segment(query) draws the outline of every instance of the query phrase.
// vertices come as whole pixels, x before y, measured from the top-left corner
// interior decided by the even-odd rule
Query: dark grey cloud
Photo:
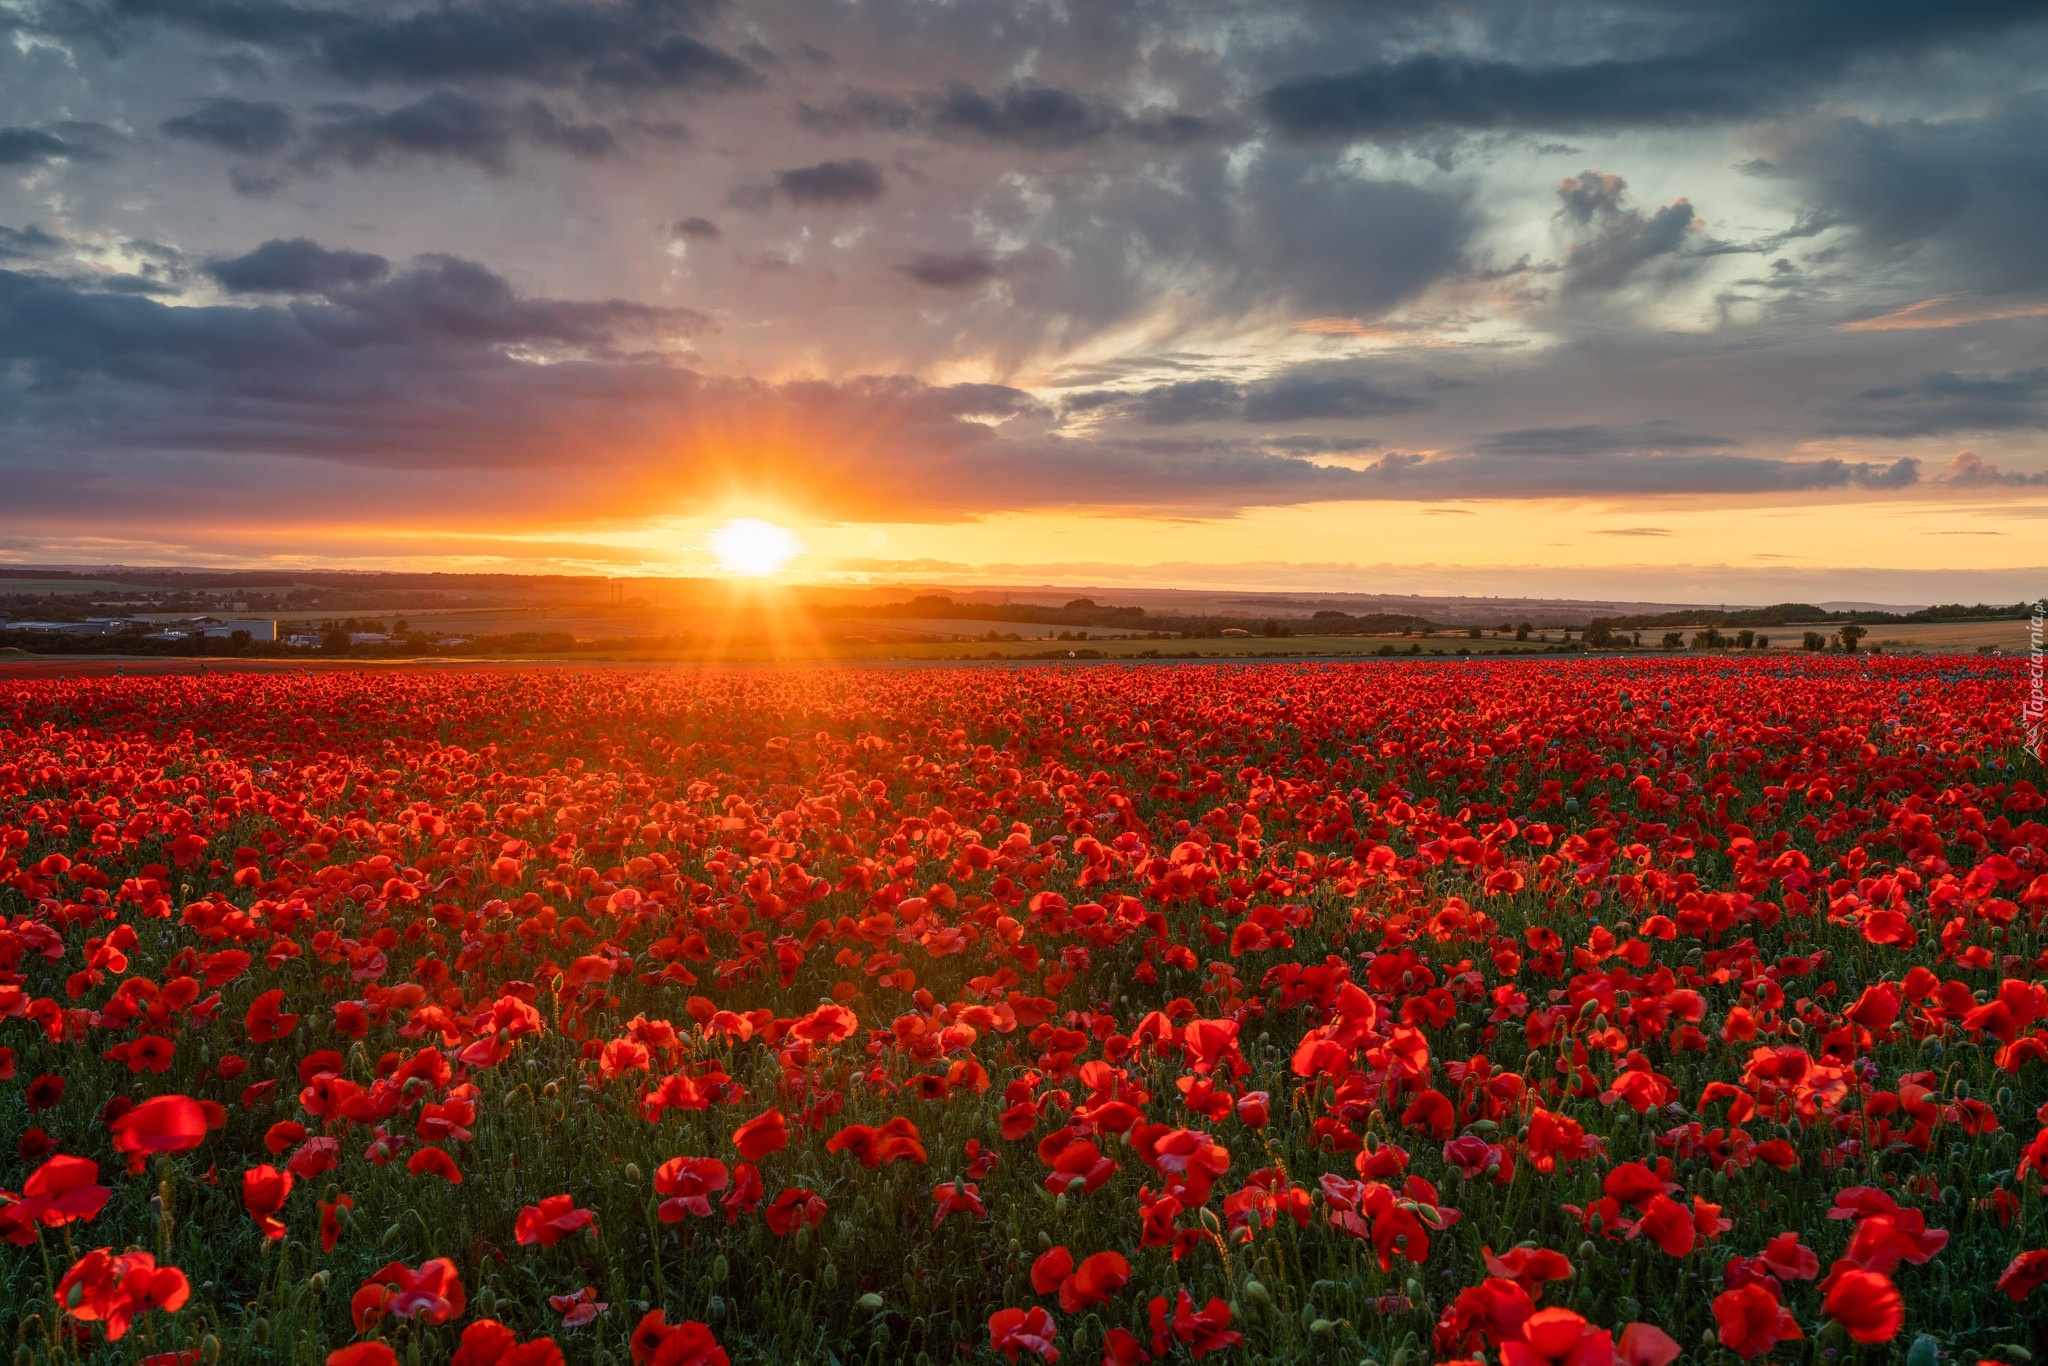
[[[43,7],[39,25],[61,33],[91,36],[117,48],[145,41],[152,26],[163,25],[286,54],[336,79],[360,85],[385,84],[424,86],[501,82],[712,93],[754,87],[762,78],[748,63],[694,36],[717,5],[687,0],[467,0],[408,9],[378,5],[274,3],[270,0],[64,0]]]
[[[1215,378],[1180,381],[1131,392],[1089,391],[1068,396],[1063,406],[1072,413],[1106,412],[1143,426],[1170,426],[1219,421],[1278,424],[1325,419],[1344,419],[1414,411],[1430,406],[1426,400],[1388,392],[1362,377],[1305,368],[1250,385]]]
[[[63,139],[42,130],[22,127],[0,127],[0,167],[34,165],[67,158],[74,155],[77,149]]]
[[[1002,263],[990,253],[970,251],[954,253],[922,253],[897,266],[896,270],[916,283],[940,290],[958,291],[978,289],[1002,275]]]
[[[1209,139],[1223,130],[1215,118],[1180,111],[1149,109],[1133,112],[1112,101],[1041,82],[1017,82],[988,92],[960,80],[940,88],[903,95],[856,89],[827,104],[797,103],[797,117],[803,126],[820,133],[919,131],[938,138],[988,143],[1044,152],[1064,151],[1119,137],[1160,146],[1181,146]]]
[[[295,117],[285,106],[276,103],[223,97],[206,100],[191,112],[165,120],[159,126],[164,134],[203,143],[241,155],[265,155],[279,151],[293,138]]]
[[[710,220],[699,216],[693,216],[677,220],[669,225],[668,232],[671,238],[681,240],[715,241],[723,236],[722,230]]]
[[[56,255],[68,246],[66,240],[50,233],[32,223],[20,229],[0,226],[0,261],[42,259]]]
[[[1823,0],[1788,6],[1754,0],[1712,6],[1672,3],[1623,16],[1595,6],[1565,6],[1545,16],[1552,56],[1511,57],[1492,51],[1433,51],[1366,62],[1342,71],[1282,79],[1263,93],[1261,108],[1282,135],[1303,140],[1397,140],[1444,132],[1616,129],[1746,119],[1807,104],[1861,58],[1914,56],[1978,42],[2015,26],[2040,23],[2044,11],[2030,0],[1955,0],[1939,5]],[[1586,52],[1586,46],[1614,46],[1623,52]]]
[[[1765,158],[1754,170],[1793,182],[1804,193],[1808,232],[1839,226],[1852,233],[1856,246],[1879,261],[1921,264],[1950,287],[1997,293],[2048,287],[2048,95],[2038,91],[2002,99],[1983,114],[1942,119],[1889,121],[1852,117],[1817,119],[1772,130],[1763,139]]]
[[[1478,443],[1476,449],[1485,453],[1546,456],[1565,456],[1712,449],[1723,449],[1744,444],[1732,438],[1676,430],[1657,424],[1634,427],[1588,424],[1579,426],[1522,428],[1490,434]]]
[[[1299,372],[1249,387],[1239,418],[1250,423],[1275,423],[1364,417],[1414,411],[1431,406],[1426,400],[1388,392],[1360,377]]]
[[[1835,430],[1845,433],[1897,438],[1931,436],[1958,432],[2038,429],[2048,427],[2048,366],[1995,374],[1971,374],[1948,371],[1931,372],[1906,383],[1870,388],[1857,394],[1855,404],[1844,409]]]
[[[620,152],[618,139],[606,124],[568,122],[537,99],[507,106],[454,91],[439,91],[413,103],[386,110],[351,104],[328,105],[315,110],[320,118],[291,162],[296,170],[316,173],[342,165],[360,169],[396,160],[421,159],[469,163],[495,175],[510,173],[514,148],[522,144],[564,152],[582,161],[606,160]]]
[[[870,202],[881,197],[887,189],[887,181],[880,167],[865,158],[826,161],[813,165],[781,171],[774,176],[774,188],[791,203],[800,207],[847,207]]]
[[[390,262],[376,254],[326,248],[308,238],[270,239],[245,255],[211,263],[206,271],[229,293],[328,293],[334,290],[373,284],[389,275]]]

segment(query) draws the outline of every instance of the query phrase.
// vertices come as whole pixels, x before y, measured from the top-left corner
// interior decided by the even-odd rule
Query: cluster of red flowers
[[[2004,1292],[2015,1342],[2048,1274],[2040,1186],[2048,1174],[2048,805],[2019,737],[2019,677],[2006,663],[1820,660],[981,672],[224,677],[17,684],[0,700],[0,1056],[31,1117],[0,1199],[0,1233],[17,1250],[104,1218],[137,1235],[153,1163],[191,1187],[239,1183],[249,1249],[294,1238],[353,1270],[334,1366],[388,1364],[393,1322],[460,1335],[457,1366],[553,1366],[565,1347],[471,1311],[465,1284],[512,1256],[542,1280],[566,1346],[625,1331],[608,1304],[659,1298],[664,1256],[724,1285],[730,1256],[801,1269],[832,1334],[952,1352],[970,1335],[1013,1361],[1081,1340],[1114,1365],[1235,1349],[1290,1355],[1310,1333],[1391,1349],[1411,1330],[1446,1361],[1492,1351],[1507,1366],[1669,1366],[1693,1333],[1748,1359],[1827,1333],[1862,1344],[2000,1320],[1938,1288],[1975,1273]],[[184,1274],[142,1252],[97,1249],[46,1288],[66,1317],[115,1337],[192,1296]],[[413,1265],[347,1246],[356,1219],[390,1228],[399,1189],[464,1206],[482,1237]],[[879,1269],[914,1248],[971,1266],[966,1302],[898,1313]],[[549,1074],[610,1137],[551,1177],[535,1089]],[[650,1309],[630,1334],[637,1366],[725,1362],[710,1327]],[[739,1293],[717,1301],[721,1335],[794,1332]],[[627,1284],[577,1250],[618,1245],[652,1277]],[[516,1127],[520,1194],[496,1179]]]

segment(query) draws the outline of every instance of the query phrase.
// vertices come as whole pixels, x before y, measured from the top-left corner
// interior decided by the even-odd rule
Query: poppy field
[[[2029,1361],[2048,1348],[2048,783],[2025,746],[2023,665],[2010,659],[1820,657],[1206,667],[246,674],[0,683],[0,1318],[18,1362],[460,1366],[1267,1361],[1516,1366]]]

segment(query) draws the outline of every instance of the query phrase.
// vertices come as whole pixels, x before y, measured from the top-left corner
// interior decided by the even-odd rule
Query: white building
[[[239,631],[246,631],[252,641],[274,642],[278,639],[276,620],[252,619],[239,619],[206,623],[203,628],[204,635],[210,638],[227,638]]]

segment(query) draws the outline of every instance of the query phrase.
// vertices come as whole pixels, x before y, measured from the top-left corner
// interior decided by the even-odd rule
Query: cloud
[[[1002,263],[994,256],[985,252],[970,251],[955,253],[922,253],[894,268],[916,283],[937,289],[957,291],[978,289],[1002,275]]]
[[[1963,450],[1958,452],[1936,477],[1936,482],[1946,486],[1972,489],[2006,487],[2048,486],[2048,471],[2028,473],[2002,471],[1973,451]]]
[[[1566,289],[1574,292],[1609,291],[1622,287],[1643,266],[1658,258],[1677,255],[1703,225],[1689,200],[1682,198],[1649,213],[1622,207],[1628,184],[1622,177],[1591,169],[1560,182],[1557,192],[1564,206],[1560,213],[1579,225],[1598,225],[1594,236],[1574,242],[1568,248],[1564,265]]]
[[[359,169],[403,159],[443,160],[471,164],[495,175],[509,174],[514,146],[523,143],[566,152],[579,160],[596,161],[614,157],[620,149],[615,135],[603,124],[567,122],[538,100],[506,107],[454,91],[440,91],[407,105],[385,110],[350,104],[324,106],[303,150],[292,159],[295,170],[317,173],[341,164]]]
[[[827,160],[814,165],[780,171],[774,176],[772,193],[779,193],[792,204],[801,207],[848,207],[874,201],[885,193],[888,184],[880,167],[867,159]],[[753,197],[747,197],[743,187],[742,198],[736,201],[741,207],[765,207],[762,191],[754,191]]]
[[[1249,385],[1215,378],[1181,381],[1132,392],[1098,390],[1069,395],[1065,407],[1076,413],[1104,412],[1144,426],[1172,426],[1219,421],[1277,424],[1324,419],[1343,419],[1413,411],[1429,406],[1425,400],[1385,391],[1365,378],[1304,366],[1265,381]]]
[[[693,216],[677,220],[669,226],[668,232],[671,239],[682,240],[715,241],[723,236],[722,230],[714,223],[706,218]]]
[[[1549,17],[1557,55],[1524,60],[1482,51],[1434,51],[1362,64],[1341,72],[1285,78],[1266,89],[1259,104],[1280,135],[1302,141],[1403,140],[1442,132],[1607,130],[1748,119],[1809,102],[1863,56],[1915,57],[1972,43],[2015,26],[2039,22],[2039,8],[2018,0],[1957,0],[1937,6],[1825,0],[1789,7],[1750,0],[1702,10],[1682,4],[1645,12],[1624,28],[1598,11],[1566,7]],[[1596,55],[1583,50],[1604,40],[1621,50]]]
[[[1963,431],[2027,430],[2048,427],[2048,366],[1997,374],[1942,371],[1927,373],[1909,382],[1866,389],[1856,395],[1857,407],[1843,407],[1834,431],[1893,438],[1931,436]]]
[[[280,104],[221,97],[206,100],[190,113],[165,120],[158,127],[167,135],[199,142],[230,152],[246,155],[266,155],[282,149],[291,139],[296,122],[290,110]]]
[[[1995,303],[1987,301],[1973,301],[1969,295],[1953,293],[1936,296],[1888,310],[1873,316],[1838,324],[1835,330],[1843,332],[1869,332],[1935,330],[1977,325],[1985,322],[2048,316],[2048,302]]]
[[[338,289],[371,285],[387,276],[391,264],[381,255],[343,250],[330,250],[307,238],[271,239],[245,255],[209,264],[207,271],[228,293],[328,293]]]
[[[1760,135],[1758,173],[1789,182],[1801,192],[1812,228],[1840,227],[1865,259],[1919,268],[1951,294],[1965,290],[1991,295],[2048,287],[2048,136],[2048,92],[2035,91],[1998,100],[1982,115],[1888,121],[1854,117],[1819,118],[1773,128]]]
[[[69,244],[64,239],[50,233],[31,223],[21,230],[0,226],[0,261],[38,259],[56,255]]]
[[[182,27],[217,39],[291,55],[334,78],[358,85],[520,82],[541,85],[712,93],[757,87],[762,77],[747,63],[693,35],[717,6],[697,0],[621,0],[613,4],[583,0],[474,0],[407,9],[374,6],[267,3],[263,0],[193,0],[189,3],[116,0],[103,5],[80,5],[45,24],[61,33],[88,34],[119,48],[151,23]]]
[[[898,95],[856,88],[829,105],[797,104],[797,118],[805,127],[820,133],[921,131],[937,138],[1008,146],[1043,152],[1064,151],[1118,137],[1160,146],[1183,146],[1210,138],[1221,130],[1212,118],[1172,110],[1148,109],[1134,113],[1109,100],[1086,96],[1061,87],[1027,80],[987,92],[961,80],[938,89]]]
[[[1618,213],[1627,187],[1627,181],[1620,176],[1589,168],[1576,177],[1568,177],[1560,182],[1557,192],[1564,205],[1563,212],[1576,223],[1587,224]]]
[[[1607,536],[1628,537],[1664,537],[1674,535],[1673,531],[1667,528],[1648,526],[1612,529],[1597,529],[1591,534]]]
[[[1577,426],[1523,428],[1489,434],[1478,443],[1477,449],[1486,453],[1522,455],[1564,456],[1716,449],[1742,445],[1732,438],[1674,430],[1658,424],[1631,427],[1590,424]]]
[[[37,165],[74,156],[78,149],[57,136],[40,130],[22,127],[0,127],[0,167]]]

